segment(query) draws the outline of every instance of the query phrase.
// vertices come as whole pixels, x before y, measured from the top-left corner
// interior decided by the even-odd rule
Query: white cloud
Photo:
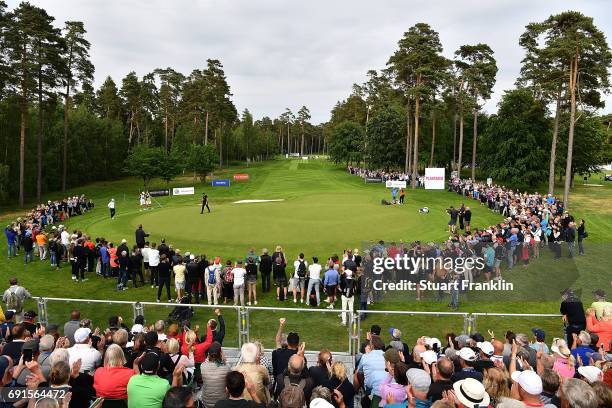
[[[303,104],[310,108],[314,122],[326,121],[334,104],[348,95],[354,82],[364,82],[367,70],[383,68],[401,36],[409,27],[418,22],[426,22],[439,32],[445,53],[449,57],[462,44],[485,42],[494,50],[499,70],[495,93],[484,109],[493,111],[503,91],[512,87],[519,71],[522,52],[517,40],[527,22],[543,20],[549,15],[568,9],[576,9],[594,17],[599,28],[609,37],[612,32],[608,0],[572,1],[494,0],[421,1],[313,0],[306,1],[256,0],[128,0],[31,0],[57,18],[58,26],[68,19],[84,21],[92,47],[91,53],[96,69],[95,81],[98,86],[108,74],[120,85],[121,78],[134,69],[140,77],[156,68],[170,66],[186,74],[195,68],[204,68],[206,58],[218,58],[223,63],[238,110],[248,108],[257,118],[265,115],[276,117],[288,106],[295,111]],[[9,7],[15,7],[16,1],[9,1]]]

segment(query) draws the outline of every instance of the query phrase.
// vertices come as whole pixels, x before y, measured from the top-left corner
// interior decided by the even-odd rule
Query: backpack
[[[16,314],[21,312],[23,308],[22,299],[16,294],[16,290],[12,292],[9,288],[9,295],[7,303],[7,309],[10,310],[14,310]]]
[[[297,271],[297,274],[299,278],[304,278],[306,275],[306,265],[304,261],[300,259],[299,264]]]
[[[216,278],[215,276],[216,268],[215,268],[211,266],[207,268],[208,274],[208,283],[209,285],[213,285],[216,284]]]
[[[283,402],[292,406],[304,406],[305,400],[304,389],[306,385],[306,379],[302,378],[297,384],[290,381],[289,377],[290,376],[286,375],[283,382],[284,386],[278,397],[279,404],[282,406]]]
[[[225,282],[228,283],[233,283],[234,279],[233,273],[233,269],[232,268],[228,268],[225,272],[224,277]]]

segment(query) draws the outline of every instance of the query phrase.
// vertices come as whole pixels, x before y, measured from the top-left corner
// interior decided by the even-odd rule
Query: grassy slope
[[[157,198],[159,205],[151,212],[139,212],[137,204],[139,181],[131,179],[100,183],[78,189],[74,193],[85,192],[96,201],[98,208],[90,214],[72,219],[68,224],[70,228],[79,228],[93,235],[117,241],[123,238],[133,241],[133,232],[137,224],[143,223],[153,242],[163,237],[183,250],[231,258],[242,257],[251,245],[257,249],[283,244],[290,260],[302,251],[308,256],[317,255],[324,258],[347,247],[361,247],[364,242],[382,239],[412,241],[444,240],[447,217],[443,209],[460,204],[461,197],[441,191],[408,190],[406,206],[381,207],[380,200],[389,196],[389,192],[379,185],[367,184],[326,162],[275,161],[218,173],[216,178],[230,178],[234,172],[249,172],[249,182],[235,183],[229,188],[212,188],[198,183],[196,196]],[[460,312],[553,313],[558,311],[558,288],[568,285],[583,289],[584,302],[590,301],[590,291],[597,286],[609,289],[611,275],[609,269],[612,212],[606,206],[612,196],[612,187],[588,187],[577,185],[573,196],[574,212],[587,220],[589,235],[587,256],[574,261],[553,262],[545,250],[543,259],[530,265],[529,269],[517,268],[504,276],[516,285],[513,293],[463,296]],[[8,276],[16,275],[33,294],[57,297],[154,301],[155,295],[150,287],[116,293],[111,282],[94,278],[83,284],[75,284],[70,280],[68,267],[58,272],[39,262],[24,267],[19,258],[0,263],[0,277],[4,282]],[[347,334],[335,314],[322,315],[301,312],[288,313],[256,311],[251,314],[251,337],[264,340],[264,345],[271,346],[278,316],[288,316],[288,329],[301,332],[310,348],[328,347],[337,350],[346,350]],[[366,321],[368,325],[373,322],[402,329],[410,342],[423,333],[440,336],[449,331],[460,332],[464,324],[460,317],[436,317],[379,315]],[[562,332],[558,319],[481,318],[478,322],[480,332],[490,328],[499,332],[511,327],[515,330],[526,331],[538,325],[554,336]],[[106,317],[114,313],[130,317],[131,309],[108,305],[85,305],[79,302],[79,306],[66,303],[49,303],[50,322],[63,322],[71,308],[77,307],[102,326]],[[373,308],[381,310],[445,311],[447,300],[437,303],[430,293],[423,302],[415,303],[413,294],[402,293],[389,296]],[[500,217],[470,201],[474,214],[474,225],[488,225],[498,221]],[[204,190],[209,194],[213,211],[211,215],[199,216],[198,195]],[[227,310],[228,328],[227,345],[236,344],[236,313]],[[155,306],[144,309],[148,322],[167,316],[169,308]],[[117,199],[118,218],[110,222],[105,206],[110,196]],[[286,199],[281,203],[232,204],[232,200],[249,199]],[[276,300],[269,296],[260,298],[260,306],[278,306]],[[203,311],[197,314],[198,323],[203,325],[210,314]],[[187,178],[172,183],[177,186],[193,185],[193,179]],[[417,209],[427,205],[432,213],[419,216]],[[5,251],[6,245],[3,239],[0,250]],[[294,307],[292,302],[282,306]]]

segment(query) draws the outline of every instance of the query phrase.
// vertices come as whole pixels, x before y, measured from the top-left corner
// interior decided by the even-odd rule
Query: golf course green
[[[230,260],[243,259],[250,247],[258,251],[282,245],[291,264],[300,252],[323,260],[348,248],[362,248],[373,241],[398,242],[441,242],[448,238],[446,207],[460,205],[463,197],[445,191],[407,190],[406,205],[382,206],[381,199],[390,199],[390,191],[381,184],[365,184],[361,178],[348,174],[345,168],[323,160],[278,160],[217,170],[212,179],[231,179],[231,187],[211,187],[210,178],[204,183],[187,176],[175,180],[168,187],[162,180],[154,180],[148,189],[195,186],[195,195],[154,198],[152,209],[143,211],[139,208],[138,195],[142,188],[142,180],[128,179],[97,183],[70,191],[71,194],[87,194],[97,205],[91,213],[72,218],[65,223],[70,231],[78,229],[93,237],[102,237],[117,243],[123,238],[133,245],[135,228],[141,223],[153,243],[162,239],[183,251]],[[518,267],[504,274],[504,278],[515,284],[515,292],[477,297],[472,294],[460,296],[459,312],[536,313],[558,313],[558,286],[567,284],[581,291],[585,304],[590,304],[592,289],[600,287],[609,290],[611,276],[609,271],[611,214],[599,204],[612,197],[612,187],[593,188],[577,186],[574,191],[572,212],[586,220],[590,236],[586,246],[588,255],[571,261],[553,262],[547,252],[527,268]],[[86,282],[76,283],[71,280],[68,264],[57,272],[46,262],[35,261],[26,267],[20,257],[0,262],[0,276],[4,282],[14,275],[34,296],[155,302],[157,291],[148,286],[116,292],[114,282],[91,274]],[[319,314],[299,312],[305,306],[289,301],[279,304],[273,294],[259,294],[259,306],[294,308],[295,312],[253,311],[250,316],[251,339],[261,339],[266,347],[272,347],[278,317],[288,317],[287,330],[298,331],[311,350],[324,346],[334,350],[346,350],[347,332],[336,313]],[[422,335],[444,336],[447,332],[460,332],[464,326],[461,316],[405,316],[382,314],[369,316],[364,325],[376,323],[384,327],[397,327],[404,331],[405,341],[410,342]],[[119,313],[131,325],[132,311],[130,305],[89,304],[82,302],[48,302],[49,321],[62,325],[73,308],[79,309],[98,326],[105,327],[108,316]],[[551,336],[562,334],[562,325],[559,318],[483,317],[477,321],[478,331],[494,330],[500,333],[510,327],[527,332],[534,326],[543,327]],[[434,292],[426,294],[424,300],[417,302],[413,293],[394,294],[371,306],[372,310],[447,311],[448,296],[437,302]],[[472,226],[487,226],[501,221],[501,216],[471,200],[465,202],[473,211]],[[144,306],[147,323],[167,316],[171,309],[167,306]],[[227,310],[227,345],[236,345],[236,310]],[[196,310],[195,322],[203,326],[212,315],[212,310]],[[208,195],[212,212],[200,215],[200,197],[205,191]],[[117,216],[111,221],[106,205],[112,197],[116,200]],[[234,173],[249,173],[248,181],[233,181]],[[7,211],[1,220],[7,221],[18,216],[19,212]],[[280,201],[235,203],[242,200],[276,200]],[[431,211],[421,215],[418,209],[427,206]],[[6,243],[3,239],[0,249],[6,255]],[[27,306],[36,309],[35,301],[30,301]],[[47,198],[57,199],[57,193]]]

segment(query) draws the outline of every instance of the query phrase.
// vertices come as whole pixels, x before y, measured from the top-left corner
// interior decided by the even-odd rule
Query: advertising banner
[[[249,174],[242,173],[238,173],[233,175],[233,179],[236,181],[244,181],[249,180]]]
[[[195,188],[193,187],[182,187],[178,188],[173,188],[172,193],[172,195],[191,195],[195,194]]]
[[[407,183],[405,182],[407,181],[395,180],[387,180],[386,183],[386,188],[406,188]]]
[[[445,168],[425,168],[425,189],[445,189]]]
[[[490,188],[492,186],[493,182],[492,178],[490,177],[488,178],[487,179],[487,184]]]
[[[212,186],[215,187],[221,187],[219,186],[228,187],[230,186],[230,180],[228,179],[218,179],[216,180],[212,180]]]
[[[165,196],[169,196],[170,194],[170,190],[166,189],[161,189],[163,190],[153,190],[149,191],[149,195],[152,197]]]
[[[365,178],[365,183],[380,183],[382,182],[382,178],[376,177],[368,177],[370,178]]]

